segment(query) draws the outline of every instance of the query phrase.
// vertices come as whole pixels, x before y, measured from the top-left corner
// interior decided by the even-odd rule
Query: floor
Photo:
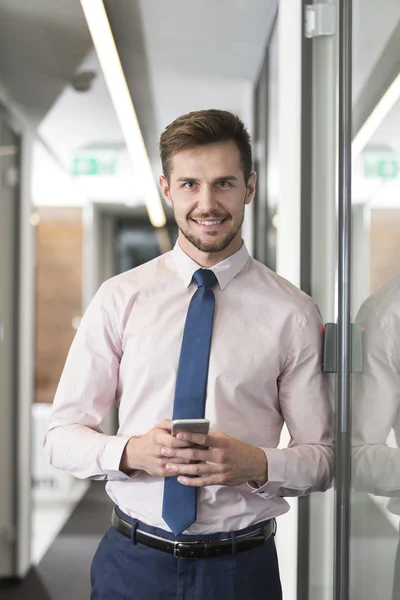
[[[33,499],[31,547],[31,557],[33,565],[38,565],[53,542],[58,536],[71,515],[88,490],[91,483],[85,480],[74,479],[63,497],[59,495],[50,494],[45,498],[43,493],[41,498],[37,498],[33,493]]]
[[[92,482],[91,486],[55,540],[36,567],[32,568],[23,581],[6,580],[0,581],[0,599],[9,600],[26,600],[34,598],[36,600],[88,600],[90,596],[90,587],[89,576],[91,561],[102,536],[109,527],[112,504],[104,490],[104,482]]]

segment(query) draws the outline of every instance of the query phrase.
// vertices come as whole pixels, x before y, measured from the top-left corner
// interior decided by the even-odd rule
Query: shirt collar
[[[230,282],[242,269],[249,258],[249,254],[243,241],[241,248],[235,253],[226,259],[215,265],[211,268],[217,278],[220,288],[223,290]],[[193,275],[201,266],[186,254],[181,248],[178,241],[177,241],[172,252],[174,264],[186,288],[188,288],[192,281]]]

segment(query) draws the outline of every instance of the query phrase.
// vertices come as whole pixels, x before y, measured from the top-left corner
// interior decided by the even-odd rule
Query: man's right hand
[[[172,420],[167,419],[141,436],[134,436],[130,438],[125,447],[120,462],[120,471],[127,473],[137,470],[144,471],[153,476],[170,477],[175,474],[167,471],[165,467],[167,463],[174,462],[161,454],[161,448],[187,448],[190,444],[178,440],[171,435]],[[176,462],[182,463],[182,459],[176,459]]]

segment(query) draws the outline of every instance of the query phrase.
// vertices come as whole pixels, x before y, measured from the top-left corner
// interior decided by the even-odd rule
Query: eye
[[[187,189],[193,189],[195,186],[196,185],[194,181],[188,181],[184,183],[182,187],[186,188]]]
[[[230,187],[231,185],[229,181],[225,180],[218,182],[218,186],[225,189]]]

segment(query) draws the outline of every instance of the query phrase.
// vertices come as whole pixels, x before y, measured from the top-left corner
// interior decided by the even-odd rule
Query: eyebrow
[[[225,181],[238,181],[237,177],[232,175],[228,175],[226,176],[222,176],[215,179],[214,182]],[[181,177],[176,180],[178,182],[184,182],[195,181],[198,179],[195,177]]]

